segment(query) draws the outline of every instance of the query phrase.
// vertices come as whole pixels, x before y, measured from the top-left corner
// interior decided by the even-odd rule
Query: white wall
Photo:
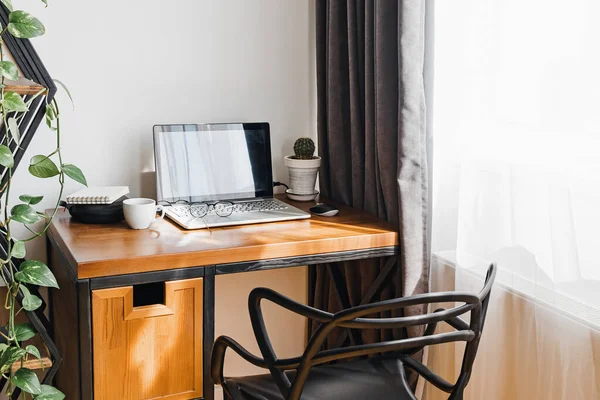
[[[67,96],[61,93],[64,159],[81,167],[91,185],[129,185],[133,196],[154,196],[152,144],[152,126],[157,123],[252,121],[267,121],[271,123],[274,179],[287,181],[287,173],[282,161],[283,155],[291,153],[294,139],[299,136],[316,136],[314,57],[313,1],[250,0],[186,1],[133,0],[92,2],[77,0],[52,1],[47,9],[35,2],[16,3],[40,18],[46,24],[47,34],[32,41],[52,77],[65,81],[75,98],[76,110],[71,112]],[[46,196],[42,206],[51,207],[57,196],[58,185],[55,180],[41,180],[26,174],[26,163],[33,154],[46,153],[53,148],[54,134],[41,125],[17,173],[13,193],[42,194]],[[44,259],[40,240],[28,254]],[[68,182],[66,194],[79,189],[76,183]]]

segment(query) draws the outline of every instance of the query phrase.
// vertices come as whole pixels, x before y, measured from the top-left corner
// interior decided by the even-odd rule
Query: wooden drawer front
[[[164,304],[133,307],[133,286],[92,291],[92,313],[94,372],[94,400],[133,400],[166,399],[175,400],[202,397],[202,278],[186,280],[166,282]]]

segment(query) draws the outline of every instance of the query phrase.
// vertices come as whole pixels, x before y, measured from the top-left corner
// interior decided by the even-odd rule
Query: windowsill
[[[559,313],[564,316],[582,324],[592,329],[600,331],[600,310],[592,306],[559,292],[543,286],[514,273],[499,269],[494,287],[518,296],[538,305]],[[440,251],[432,255],[432,268],[442,265],[447,268],[451,268],[455,271],[454,275],[455,279],[469,281],[475,280],[483,282],[484,276],[484,272],[473,269],[461,269],[459,274],[456,268],[458,258],[456,252],[452,251]]]

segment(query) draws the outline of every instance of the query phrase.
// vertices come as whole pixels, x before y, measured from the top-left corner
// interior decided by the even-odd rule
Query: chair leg
[[[223,396],[224,400],[236,400],[232,397],[224,390],[223,392]]]
[[[402,366],[400,372],[400,378],[403,386],[404,386],[406,392],[410,397],[411,395],[411,400],[418,400],[415,396],[409,385],[407,376],[406,371],[404,366]]]
[[[233,396],[227,389],[224,384],[220,387],[222,388],[223,398],[225,400],[233,400],[244,399],[241,397],[241,393],[236,393],[236,397],[239,394],[238,398],[234,397]]]

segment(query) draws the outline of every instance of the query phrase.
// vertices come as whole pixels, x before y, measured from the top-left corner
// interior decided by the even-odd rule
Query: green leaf
[[[0,165],[1,165],[7,168],[12,168],[14,165],[14,159],[11,151],[8,147],[4,145],[0,145]]]
[[[71,94],[69,90],[65,84],[61,81],[57,79],[54,79],[54,82],[57,83],[64,89],[68,96],[71,102],[74,111],[75,107],[74,102]]]
[[[46,104],[45,116],[47,125],[51,130],[56,131],[57,129],[52,123],[55,119],[56,118],[56,114],[52,104]]]
[[[7,9],[11,12],[13,11],[13,8],[11,0],[1,0],[2,4],[4,4]]]
[[[65,399],[65,395],[57,389],[51,386],[47,385],[41,385],[41,394],[35,397],[35,400],[61,400]]]
[[[25,349],[27,353],[32,355],[39,359],[41,359],[41,355],[39,350],[38,350],[36,346],[32,345],[27,345],[25,348]]]
[[[36,346],[32,345],[27,345],[25,348],[26,352],[31,355],[32,355],[37,358],[40,362],[41,368],[44,369],[44,365],[40,352]]]
[[[0,355],[5,351],[9,348],[8,344],[4,343],[0,343]]]
[[[19,76],[18,74],[18,70],[15,64],[9,61],[1,61],[0,64],[0,75],[10,80],[17,81]]]
[[[18,204],[11,209],[11,219],[24,224],[32,224],[38,222],[40,219],[39,215],[37,215],[36,211],[30,205],[26,204]]]
[[[77,182],[78,182],[86,186],[87,186],[87,182],[85,177],[82,171],[76,166],[72,164],[63,164],[63,165],[62,169],[65,174]]]
[[[43,35],[45,32],[45,27],[39,20],[27,12],[20,10],[15,10],[9,14],[9,23],[7,27],[8,31],[14,36],[18,38],[31,38]]]
[[[46,104],[46,112],[45,110],[46,117],[47,119],[54,120],[56,115],[54,109],[51,104]]]
[[[11,257],[14,257],[20,259],[24,258],[26,256],[26,252],[25,243],[21,241],[15,240],[14,241],[11,251]]]
[[[23,297],[22,304],[23,308],[28,311],[34,311],[39,308],[42,304],[42,300],[35,295],[31,294],[29,290],[25,285],[21,285],[20,287],[23,293]]]
[[[40,362],[40,365],[43,370],[44,368],[44,363],[41,356],[39,349],[36,346],[32,345],[27,345],[25,348],[26,352],[31,355],[32,355],[37,358]]]
[[[41,386],[39,380],[37,376],[32,370],[25,368],[21,368],[15,372],[11,379],[11,382],[22,390],[28,393],[35,394],[33,395],[41,394]]]
[[[8,347],[2,354],[0,358],[0,371],[3,372],[7,371],[13,363],[19,360],[26,354],[26,350],[16,347]]]
[[[12,117],[8,119],[8,124],[9,130],[14,140],[17,144],[20,142],[20,132],[17,121],[15,118]]]
[[[36,336],[36,332],[32,325],[29,323],[23,323],[16,325],[14,328],[14,333],[15,337],[19,342],[23,342],[32,338]]]
[[[52,120],[48,119],[48,117],[46,117],[46,124],[50,130],[55,131],[58,129],[52,124]]]
[[[28,260],[21,263],[20,270],[19,272],[15,273],[15,279],[22,283],[28,283],[40,286],[59,288],[56,279],[48,267],[43,262],[32,260]]]
[[[29,169],[29,172],[33,175],[40,178],[47,178],[55,176],[60,174],[59,170],[55,163],[49,158],[43,155],[36,155],[31,158]]]
[[[43,196],[34,196],[25,194],[20,196],[19,195],[19,199],[25,203],[27,204],[34,205],[40,203],[43,198]]]
[[[38,222],[40,219],[39,215],[37,215],[36,211],[30,205],[26,204],[18,204],[11,209],[11,219],[24,224],[32,224]]]
[[[56,128],[53,124],[52,126],[52,121],[54,121],[54,110],[53,110],[51,105],[50,104],[46,104],[46,126],[47,124],[49,129],[54,131],[57,129]]]
[[[40,0],[46,5],[44,6],[48,7],[48,1],[46,0]]]
[[[12,112],[24,112],[29,110],[23,99],[18,93],[12,92],[6,92],[4,98],[3,104],[5,113]]]

